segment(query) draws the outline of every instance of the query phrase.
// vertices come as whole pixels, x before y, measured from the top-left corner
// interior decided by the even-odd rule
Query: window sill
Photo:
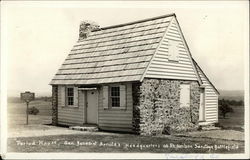
[[[63,106],[63,108],[79,108],[79,106]]]
[[[111,109],[118,110],[125,110],[127,108],[123,107],[111,107]]]

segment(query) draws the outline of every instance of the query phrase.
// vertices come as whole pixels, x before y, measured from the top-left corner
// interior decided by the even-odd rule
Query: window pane
[[[119,96],[120,92],[119,89],[120,91],[119,87],[111,87],[111,94],[112,98],[114,96]]]
[[[68,97],[68,105],[73,105],[74,104],[73,97]]]
[[[67,88],[67,101],[68,105],[74,105],[74,88]]]
[[[111,96],[110,94],[111,98],[111,106],[114,107],[120,107],[120,88],[118,87],[111,87]]]
[[[112,107],[119,107],[120,105],[120,98],[112,98]]]
[[[67,91],[68,95],[69,96],[74,96],[74,93],[73,88],[68,88],[68,93]]]

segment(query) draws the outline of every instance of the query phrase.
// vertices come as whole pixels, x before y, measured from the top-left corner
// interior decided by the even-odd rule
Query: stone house
[[[218,97],[219,93],[192,57],[183,35],[175,14],[170,14],[162,16],[146,19],[129,23],[102,28],[88,29],[90,25],[82,24],[80,28],[79,39],[62,65],[50,83],[52,87],[53,110],[52,121],[54,125],[66,125],[70,126],[74,125],[95,124],[101,130],[134,132],[144,135],[160,134],[166,132],[173,132],[186,131],[195,129],[200,125],[206,125],[218,122]]]

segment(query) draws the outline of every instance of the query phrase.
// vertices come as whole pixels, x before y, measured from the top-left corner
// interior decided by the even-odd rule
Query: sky
[[[78,38],[79,25],[82,20],[91,20],[96,22],[102,27],[163,15],[171,13],[175,13],[180,25],[192,55],[217,89],[222,90],[244,90],[244,77],[248,48],[248,23],[249,25],[247,1],[237,1],[222,2],[210,1],[204,2],[198,1],[180,2],[166,2],[162,1],[152,2],[148,1],[126,2],[105,2],[101,1],[91,2],[76,2],[72,3],[67,1],[61,2],[23,2],[21,3],[8,1],[2,4],[1,11],[1,44],[2,48],[1,53],[2,58],[6,59],[7,81],[8,96],[19,96],[21,92],[28,90],[34,92],[39,96],[51,95],[51,87],[49,84],[54,75],[76,42]]]

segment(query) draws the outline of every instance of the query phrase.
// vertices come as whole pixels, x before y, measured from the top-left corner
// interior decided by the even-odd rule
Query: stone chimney
[[[79,40],[81,40],[87,38],[91,31],[99,29],[100,26],[96,23],[95,22],[87,21],[83,21],[80,23],[79,32]]]

